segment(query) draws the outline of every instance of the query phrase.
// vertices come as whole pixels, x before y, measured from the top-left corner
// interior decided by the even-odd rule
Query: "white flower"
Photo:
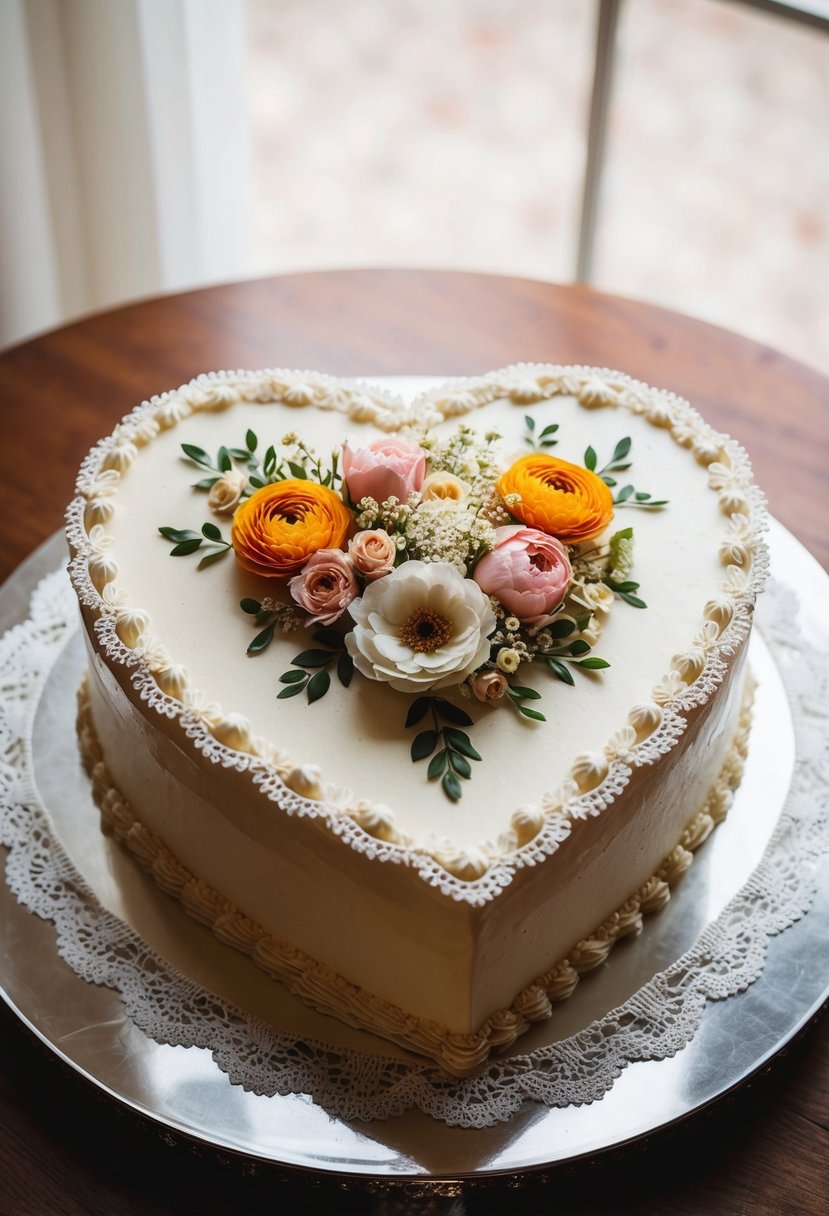
[[[496,659],[497,667],[504,672],[510,674],[517,670],[521,661],[521,657],[517,650],[510,648],[503,648],[498,651]]]
[[[489,637],[497,623],[489,600],[473,580],[464,578],[454,566],[439,562],[427,563],[412,560],[405,563],[384,578],[368,585],[362,597],[350,604],[350,612],[356,628],[346,636],[346,646],[358,670],[367,677],[389,683],[396,691],[407,692],[460,684],[489,657]]]
[[[452,505],[459,506],[463,505],[469,497],[471,487],[469,483],[452,473],[444,470],[428,474],[422,484],[420,491],[425,505],[430,503],[444,507]]]
[[[221,514],[231,514],[239,503],[242,493],[247,483],[246,475],[237,470],[231,470],[224,473],[218,478],[210,489],[208,496],[208,506],[215,512]]]

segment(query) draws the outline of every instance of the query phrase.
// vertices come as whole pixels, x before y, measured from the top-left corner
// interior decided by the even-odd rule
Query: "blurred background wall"
[[[598,17],[617,14],[607,126],[592,257],[578,269],[600,288],[661,303],[727,326],[829,370],[829,41],[829,5],[812,0],[813,27],[727,0],[483,0],[0,0],[0,94],[4,127],[0,157],[0,343],[9,344],[84,313],[141,296],[253,275],[342,266],[401,265],[471,269],[566,281],[576,276]]]

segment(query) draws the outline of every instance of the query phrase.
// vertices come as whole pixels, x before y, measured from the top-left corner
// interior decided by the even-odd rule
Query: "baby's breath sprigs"
[[[428,780],[435,781],[439,779],[444,792],[451,801],[456,802],[462,797],[461,779],[469,779],[472,774],[470,760],[478,761],[482,759],[465,732],[458,727],[473,725],[473,720],[466,712],[442,698],[430,696],[419,696],[411,704],[404,724],[409,728],[418,724],[431,712],[432,727],[416,734],[411,746],[412,761],[417,762],[431,756],[427,772]]]
[[[166,526],[159,527],[158,531],[166,539],[173,542],[173,547],[170,551],[170,556],[176,557],[190,555],[206,545],[207,548],[196,567],[200,570],[224,558],[232,547],[229,541],[225,541],[220,529],[214,524],[209,522],[202,525],[201,533],[188,529],[178,529]]]
[[[524,419],[526,430],[524,436],[524,442],[534,450],[545,450],[557,445],[558,440],[554,436],[560,427],[558,423],[547,424],[536,436],[536,420],[530,415],[525,415]]]
[[[618,441],[610,461],[600,469],[597,468],[598,458],[593,446],[588,446],[584,454],[584,463],[586,468],[600,477],[608,487],[615,488],[618,483],[611,473],[628,471],[632,464],[627,460],[632,446],[632,438],[626,437]],[[650,509],[660,508],[668,504],[668,499],[654,499],[651,493],[636,490],[631,483],[622,487],[613,499],[614,506],[626,506]]]

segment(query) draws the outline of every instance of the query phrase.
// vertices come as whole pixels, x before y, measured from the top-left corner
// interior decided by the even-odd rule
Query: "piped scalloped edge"
[[[274,938],[203,880],[192,874],[162,842],[142,824],[109,777],[91,711],[85,675],[78,692],[77,731],[81,758],[92,783],[93,798],[101,811],[102,830],[128,849],[164,892],[177,899],[188,913],[211,930],[223,942],[248,955],[256,965],[312,1007],[357,1028],[371,1032],[437,1062],[447,1073],[461,1078],[476,1071],[494,1051],[507,1049],[534,1023],[550,1019],[554,1005],[571,996],[583,974],[600,966],[618,941],[641,931],[643,917],[660,911],[670,900],[671,889],[692,864],[695,852],[726,817],[743,773],[751,725],[754,684],[748,675],[737,725],[722,767],[701,808],[693,816],[674,847],[651,877],[586,939],[519,993],[510,1007],[491,1015],[477,1031],[467,1034],[453,1032],[438,1023],[409,1014],[397,1006],[362,989],[293,946]]]
[[[162,716],[179,720],[188,738],[209,759],[248,772],[263,794],[289,814],[318,816],[347,845],[381,859],[412,866],[424,880],[455,898],[476,905],[485,902],[510,883],[517,869],[540,862],[559,847],[573,820],[599,814],[622,793],[636,767],[649,764],[674,747],[685,728],[688,713],[707,701],[725,677],[728,657],[737,651],[749,632],[753,603],[767,576],[767,550],[761,535],[767,526],[764,497],[752,481],[748,456],[734,440],[713,430],[684,399],[608,369],[519,364],[480,377],[453,381],[426,391],[409,405],[367,384],[316,373],[270,370],[208,373],[136,407],[88,454],[79,471],[76,498],[67,510],[67,535],[71,550],[70,575],[80,602],[97,613],[96,636],[109,658],[132,671],[131,682],[143,701]],[[503,397],[523,406],[561,394],[574,396],[584,408],[624,407],[666,430],[709,471],[709,482],[728,521],[719,554],[727,576],[706,608],[700,631],[652,691],[652,704],[632,710],[628,720],[600,752],[575,757],[570,777],[536,807],[518,807],[499,842],[449,850],[419,846],[398,832],[386,808],[327,802],[301,766],[291,765],[268,741],[252,738],[247,722],[208,703],[202,694],[187,687],[186,673],[163,648],[143,640],[148,627],[140,608],[128,608],[117,588],[117,572],[105,528],[121,474],[136,458],[140,447],[197,410],[224,410],[240,401],[285,403],[336,410],[356,421],[369,421],[383,430],[397,430],[415,421],[455,418]],[[648,709],[656,725],[643,727],[644,712]]]

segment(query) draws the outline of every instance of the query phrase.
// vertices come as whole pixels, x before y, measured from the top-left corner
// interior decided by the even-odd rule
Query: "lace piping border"
[[[96,614],[95,634],[108,659],[131,671],[132,685],[151,710],[170,720],[178,719],[187,737],[206,759],[244,774],[285,814],[319,818],[344,844],[379,861],[409,866],[426,882],[451,898],[479,906],[497,897],[521,868],[542,863],[568,837],[572,820],[600,815],[624,790],[635,767],[654,763],[677,744],[692,710],[705,704],[725,678],[728,662],[749,634],[754,602],[768,575],[768,553],[761,534],[767,529],[766,501],[752,481],[748,455],[735,441],[714,431],[684,399],[608,369],[521,364],[485,375],[429,390],[406,407],[395,397],[365,385],[318,374],[277,370],[209,373],[138,406],[83,460],[77,482],[77,497],[68,508],[66,534],[73,556],[68,570],[80,602]],[[263,757],[229,747],[215,737],[216,720],[197,705],[205,699],[193,691],[189,706],[162,688],[149,656],[123,642],[118,631],[117,567],[108,554],[108,537],[101,520],[106,520],[122,472],[136,459],[138,448],[197,410],[223,410],[238,402],[283,403],[338,411],[357,421],[369,421],[386,431],[461,415],[502,397],[522,405],[562,394],[574,396],[585,408],[626,408],[665,429],[709,471],[709,482],[728,521],[720,556],[727,568],[719,597],[706,605],[706,617],[688,652],[654,689],[654,720],[643,739],[630,724],[611,739],[591,771],[567,780],[556,794],[545,799],[540,830],[509,853],[491,855],[476,849],[478,873],[461,875],[447,868],[448,861],[394,836],[384,824],[383,839],[332,803],[302,797],[287,786],[275,766]]]

